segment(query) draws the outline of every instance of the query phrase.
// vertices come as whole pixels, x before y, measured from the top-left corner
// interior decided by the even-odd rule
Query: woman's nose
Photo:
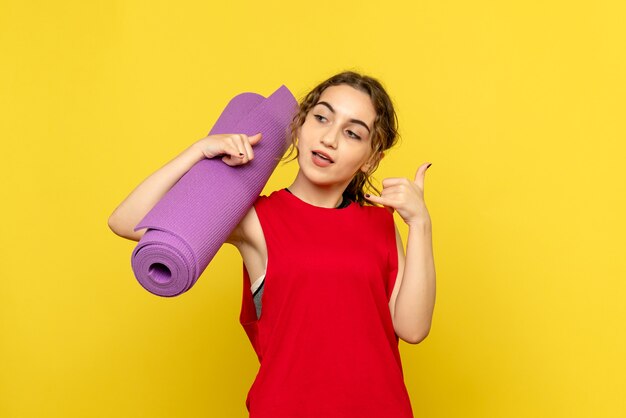
[[[322,144],[328,147],[335,148],[336,148],[337,142],[337,132],[334,131],[336,130],[329,130],[323,135],[321,140]]]

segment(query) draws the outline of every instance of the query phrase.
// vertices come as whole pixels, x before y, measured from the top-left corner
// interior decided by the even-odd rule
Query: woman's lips
[[[322,157],[314,151],[312,153],[312,160],[315,165],[322,167],[326,167],[332,164],[333,163],[329,160]]]

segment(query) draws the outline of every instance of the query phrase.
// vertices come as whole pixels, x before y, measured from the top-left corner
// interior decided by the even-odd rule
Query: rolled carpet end
[[[193,286],[198,278],[197,271],[197,265],[193,251],[184,241],[166,232],[153,229],[148,229],[134,250],[131,259],[132,268],[139,283],[147,290],[155,295],[170,297],[183,293]]]
[[[220,158],[204,159],[193,166],[161,199],[133,230],[148,228],[131,255],[131,266],[139,283],[148,291],[159,296],[172,297],[185,292],[191,288],[238,224],[255,202],[288,147],[289,125],[299,105],[292,93],[283,85],[267,98],[255,93],[241,93],[230,100],[211,130],[209,134],[240,133],[251,135],[262,132],[262,140],[254,146],[255,158],[246,164],[233,167],[226,165]]]

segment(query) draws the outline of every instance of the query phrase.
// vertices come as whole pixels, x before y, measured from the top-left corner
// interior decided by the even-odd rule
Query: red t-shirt
[[[285,418],[289,417],[334,418],[413,418],[409,396],[404,383],[397,336],[394,331],[389,306],[389,302],[398,270],[393,215],[383,207],[361,206],[355,202],[342,209],[318,207],[307,203],[282,188],[257,200],[254,205],[264,233],[268,254],[261,315],[257,318],[247,270],[243,267],[243,290],[240,322],[249,338],[260,362],[260,368],[246,398],[246,406],[252,418]]]

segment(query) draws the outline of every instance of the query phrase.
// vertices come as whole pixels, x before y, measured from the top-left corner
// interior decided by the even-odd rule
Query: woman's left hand
[[[417,170],[414,181],[412,181],[407,178],[387,178],[382,181],[383,190],[381,196],[365,195],[369,201],[380,204],[397,211],[398,213],[409,226],[431,221],[424,199],[424,183],[425,173],[431,163],[424,163]]]

